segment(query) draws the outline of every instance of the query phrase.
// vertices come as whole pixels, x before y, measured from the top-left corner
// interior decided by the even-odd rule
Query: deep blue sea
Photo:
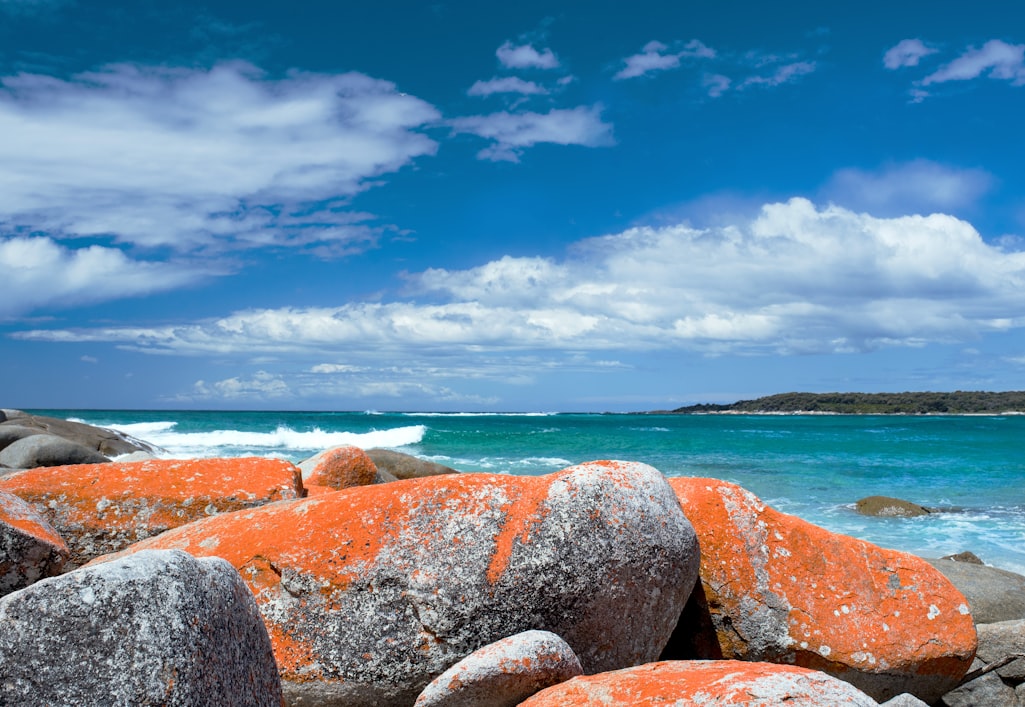
[[[830,529],[929,558],[969,550],[991,565],[1025,574],[1025,416],[655,415],[545,414],[422,414],[404,413],[115,411],[40,410],[35,412],[118,429],[163,448],[167,457],[272,456],[298,461],[333,446],[385,447],[437,461],[462,471],[533,475],[548,473],[579,462],[601,459],[642,460],[670,476],[707,476],[739,483],[773,506]],[[871,495],[895,496],[943,511],[915,519],[862,517],[852,509],[856,500]]]

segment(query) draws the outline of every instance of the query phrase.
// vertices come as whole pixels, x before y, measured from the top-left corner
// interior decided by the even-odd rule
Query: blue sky
[[[0,359],[5,407],[629,411],[736,400],[785,391],[1009,390],[1025,388],[1025,140],[1025,10],[1018,2],[682,3],[665,0],[530,2],[305,2],[0,0]]]

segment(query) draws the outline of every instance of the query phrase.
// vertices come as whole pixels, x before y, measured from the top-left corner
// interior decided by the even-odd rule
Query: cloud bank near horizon
[[[1025,254],[986,243],[970,223],[945,214],[881,218],[831,205],[820,207],[801,197],[765,205],[753,219],[707,228],[687,226],[641,227],[576,243],[563,258],[507,256],[464,271],[434,268],[408,276],[411,297],[388,302],[353,302],[335,306],[237,311],[225,317],[170,326],[37,330],[14,334],[21,339],[75,342],[114,342],[135,351],[179,355],[293,355],[325,357],[344,349],[350,366],[392,355],[628,351],[679,349],[711,354],[783,354],[863,352],[887,347],[970,340],[982,335],[1025,326],[1020,294],[1025,283]]]

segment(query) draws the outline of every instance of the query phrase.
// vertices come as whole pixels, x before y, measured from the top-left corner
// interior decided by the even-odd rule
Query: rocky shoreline
[[[3,410],[0,425],[0,498],[0,704],[476,705],[847,704],[1025,705],[1025,660],[1005,660],[1025,651],[1025,576],[953,559],[928,561],[828,531],[773,509],[739,486],[714,479],[672,478],[636,461],[594,461],[540,477],[461,473],[387,450],[331,449],[299,464],[264,458],[157,460],[148,444],[101,429]]]

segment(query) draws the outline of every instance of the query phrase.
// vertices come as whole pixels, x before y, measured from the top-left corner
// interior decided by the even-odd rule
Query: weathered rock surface
[[[281,703],[280,684],[267,635],[250,592],[230,564],[218,559],[196,560],[181,551],[141,553],[121,560],[47,579],[0,599],[0,704],[25,706],[82,705],[263,705],[278,707]]]
[[[360,448],[353,446],[341,446],[326,450],[298,464],[305,485],[326,487],[338,490],[351,487],[368,485],[374,483],[378,470],[368,455]]]
[[[885,702],[881,703],[885,707],[928,707],[927,703],[908,693],[903,693],[890,699]]]
[[[950,580],[965,596],[971,609],[976,624],[992,623],[1025,618],[1025,576],[997,568],[946,559],[929,559],[928,562]]]
[[[41,433],[22,437],[12,442],[0,451],[0,465],[16,469],[25,469],[73,464],[89,464],[104,463],[110,461],[107,457],[96,451],[77,443],[52,434]]]
[[[458,473],[455,469],[410,455],[385,449],[375,448],[365,451],[379,470],[385,472],[400,480]]]
[[[479,649],[457,663],[433,680],[416,699],[415,707],[461,707],[467,705],[478,707],[514,707],[528,697],[545,688],[555,685],[582,674],[582,670],[579,660],[565,641],[551,632],[531,630],[511,636]]]
[[[977,658],[986,664],[994,663],[1014,654],[1025,654],[1025,620],[1019,620],[977,625],[979,645]],[[1025,659],[1018,659],[997,669],[996,673],[1002,678],[1017,684],[1025,681]]]
[[[35,508],[18,497],[8,493],[0,492],[0,596],[25,587],[41,579],[60,573],[69,555],[68,549],[63,540]]]
[[[681,621],[710,623],[714,634],[678,632],[674,637],[691,644],[674,648],[686,657],[707,658],[723,657],[793,664],[826,672],[849,682],[881,702],[905,691],[931,703],[955,686],[968,669],[976,650],[976,634],[966,600],[949,581],[920,558],[834,533],[764,505],[757,497],[736,485],[713,479],[675,478],[670,481],[698,535],[701,551],[701,587]]]
[[[645,464],[595,461],[541,477],[474,474],[454,474],[343,490],[292,502],[208,518],[145,541],[130,549],[180,548],[199,556],[216,555],[231,561],[251,587],[269,630],[291,704],[410,705],[432,679],[478,648],[527,629],[548,630],[565,638],[587,671],[602,671],[650,661],[660,654],[697,577],[698,551],[694,534],[664,476]]]
[[[229,459],[153,460],[123,463],[118,462],[29,469],[0,478],[0,490],[15,494],[34,505],[68,544],[73,564],[79,565],[99,555],[114,552],[140,540],[213,514],[255,507],[275,501],[302,497],[303,489],[298,469],[288,461],[255,457]]]
[[[941,707],[1018,707],[1018,702],[1014,688],[1004,683],[996,673],[989,673],[968,682],[944,695],[937,704]],[[983,667],[985,663],[977,658],[972,665],[973,670]]]
[[[0,424],[0,430],[9,425],[31,428],[66,439],[110,457],[141,451],[155,453],[160,450],[150,444],[114,430],[51,417],[34,415],[17,410],[4,409],[4,419]]]
[[[901,499],[883,496],[870,496],[856,502],[856,511],[863,515],[887,517],[916,517],[931,514],[931,510],[918,504]]]
[[[523,707],[606,707],[610,705],[638,707],[663,707],[669,705],[744,705],[766,707],[785,704],[789,707],[832,707],[840,705],[851,707],[876,707],[877,702],[848,683],[823,673],[795,666],[726,660],[722,661],[665,661],[594,675],[578,677],[542,691],[521,703]]]
[[[0,449],[6,448],[9,444],[20,439],[33,435],[42,434],[42,430],[13,424],[0,424]]]

